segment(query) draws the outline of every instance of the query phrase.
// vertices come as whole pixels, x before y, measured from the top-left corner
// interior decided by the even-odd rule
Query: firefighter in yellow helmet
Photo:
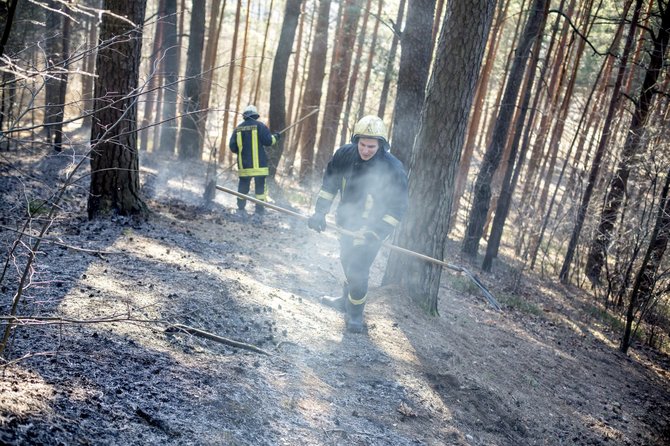
[[[339,148],[328,163],[313,214],[308,221],[308,226],[319,233],[326,229],[325,215],[329,212],[332,203],[339,192],[340,199],[336,214],[336,222],[340,227],[357,233],[357,237],[340,236],[340,258],[346,280],[343,287],[342,295],[338,297],[323,297],[322,302],[345,313],[346,328],[350,332],[359,333],[363,331],[363,311],[367,297],[370,268],[384,240],[393,232],[406,210],[408,202],[407,175],[401,162],[390,153],[386,127],[379,117],[370,115],[364,117],[355,124],[351,142]]]
[[[238,176],[239,174],[238,192],[245,194],[249,193],[252,177],[254,181],[255,198],[263,201],[267,201],[267,187],[266,178],[269,174],[268,158],[264,147],[275,145],[280,139],[280,133],[271,133],[267,126],[258,120],[259,115],[255,105],[248,105],[243,112],[243,122],[236,127],[229,141],[229,147],[232,152],[237,154]],[[237,202],[238,212],[241,216],[246,217],[246,200],[238,198]],[[256,204],[255,215],[261,217],[264,213],[266,207]]]

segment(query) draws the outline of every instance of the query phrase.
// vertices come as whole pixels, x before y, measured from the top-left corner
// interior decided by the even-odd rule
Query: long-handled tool
[[[387,242],[383,242],[382,246],[392,250],[442,266],[451,270],[459,272],[467,276],[483,293],[490,305],[498,311],[502,311],[500,305],[490,292],[472,272],[463,267],[442,261],[423,254],[418,253],[405,248],[400,247]],[[295,212],[241,193],[217,184],[216,189],[266,207],[295,217],[304,220],[309,220],[308,216]],[[360,235],[337,226],[329,225],[338,232],[345,235],[355,237],[360,237]]]
[[[319,108],[316,108],[298,120],[283,129],[276,133],[282,134],[299,124],[306,119],[314,114],[319,111]]]

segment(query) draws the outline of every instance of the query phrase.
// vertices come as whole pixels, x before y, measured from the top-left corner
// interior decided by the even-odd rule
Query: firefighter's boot
[[[363,296],[363,298],[357,300],[352,298],[350,295],[346,301],[346,312],[345,323],[347,331],[353,333],[361,333],[364,327],[363,312],[367,296]]]
[[[325,296],[320,299],[321,303],[334,309],[345,314],[346,310],[346,300],[347,302],[349,292],[348,287],[348,283],[344,282],[342,289],[342,295],[338,297]]]

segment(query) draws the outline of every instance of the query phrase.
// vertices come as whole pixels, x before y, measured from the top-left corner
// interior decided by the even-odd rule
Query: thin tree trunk
[[[200,110],[200,103],[202,88],[202,64],[205,29],[206,5],[206,0],[192,0],[189,40],[187,55],[187,62],[185,75],[184,92],[182,105],[184,114],[181,118],[181,127],[179,149],[179,158],[184,159],[193,159],[198,160],[202,159],[203,143],[203,135],[199,130],[199,122],[205,113]]]
[[[235,68],[235,63],[239,25],[242,4],[242,0],[238,0],[235,15],[235,23],[232,44],[230,62],[228,68],[228,77],[224,102],[223,121],[222,133],[219,148],[219,163],[223,164],[225,157],[228,144],[227,136],[229,129],[230,106]]]
[[[570,267],[576,250],[578,241],[598,175],[605,150],[607,146],[613,116],[616,110],[620,92],[624,77],[625,71],[636,31],[636,27],[642,4],[642,0],[636,0],[633,16],[621,59],[612,95],[599,144],[594,157],[586,187],[577,213],[576,220],[564,260],[559,275],[561,282],[568,283]]]
[[[541,228],[537,237],[531,237],[531,259],[530,268],[533,269],[535,264],[538,252],[543,240],[545,231],[551,216],[557,193],[561,185],[564,173],[571,156],[572,151],[575,145],[576,135],[570,146],[563,165],[557,180],[553,195],[549,204],[549,208],[544,215]],[[566,90],[564,101],[564,108],[558,116],[564,122],[558,123],[555,129],[562,129],[567,116],[567,104],[565,104],[571,97],[578,74],[580,62],[585,48],[585,39],[580,39],[576,53],[576,59],[573,64],[574,68],[569,84]],[[584,14],[584,25],[582,31],[583,35],[588,36],[591,3],[587,8]],[[593,88],[587,100],[586,107],[587,110],[592,98]],[[582,126],[585,114],[583,114],[577,127],[578,131]],[[544,213],[544,204],[541,196],[539,209]],[[596,78],[599,79],[602,73],[603,65]],[[551,164],[550,172],[553,172],[553,167],[555,160]],[[551,175],[547,181],[551,184]],[[558,152],[558,146],[554,151]],[[548,195],[548,184],[546,190]]]
[[[369,85],[377,47],[378,33],[379,25],[381,20],[379,18],[381,15],[383,4],[383,0],[378,0],[378,4],[377,17],[373,28],[372,39],[368,56],[364,79],[360,94],[359,105],[357,117],[360,120],[366,113],[366,102]]]
[[[289,125],[293,122],[294,116],[294,105],[296,94],[298,77],[300,77],[300,57],[302,49],[303,32],[305,19],[305,3],[302,3],[299,17],[298,34],[295,40],[295,49],[293,57],[293,72],[291,78],[291,83],[289,91],[289,101],[286,111],[288,118]],[[286,145],[292,136],[298,129],[293,129],[282,136]]]
[[[165,18],[165,0],[160,0],[158,4],[152,51],[149,58],[149,81],[147,85],[147,92],[143,115],[140,126],[140,142],[139,149],[148,151],[149,132],[155,133],[156,129],[150,126],[153,116],[153,112],[156,106],[157,98],[158,94],[157,89],[161,83],[160,66],[163,64],[161,51],[163,47],[164,24]],[[155,151],[157,149],[154,143],[151,150]],[[158,110],[156,115],[160,116]]]
[[[648,300],[656,280],[656,274],[666,251],[670,235],[670,200],[668,196],[670,185],[670,170],[666,175],[666,181],[662,191],[657,218],[646,253],[636,277],[626,314],[626,321],[624,331],[620,345],[620,350],[626,354],[631,344],[632,327],[636,312],[644,302]]]
[[[494,25],[488,37],[488,49],[485,58],[485,63],[478,81],[477,90],[468,125],[468,131],[464,148],[461,155],[454,193],[451,220],[452,229],[456,221],[461,199],[464,193],[467,181],[468,173],[476,144],[477,135],[481,132],[480,124],[484,109],[486,96],[489,89],[489,82],[495,63],[495,57],[500,41],[500,31],[506,15],[507,8],[510,3],[509,1],[502,1],[498,3]]]
[[[340,134],[340,145],[344,145],[346,143],[349,126],[349,119],[353,101],[353,98],[356,91],[356,86],[359,75],[359,70],[352,70],[349,76],[349,81],[347,89],[347,95],[344,108],[343,123]],[[367,0],[364,12],[363,21],[358,35],[357,48],[353,64],[354,67],[359,67],[362,56],[362,52],[365,42],[368,20],[370,13],[371,0]]]
[[[276,53],[274,59],[271,82],[270,101],[270,128],[276,131],[280,131],[286,127],[285,88],[289,60],[295,37],[296,30],[301,9],[302,0],[287,0],[281,32]],[[284,141],[280,140],[276,147],[268,153],[269,165],[269,178],[274,179],[283,151],[284,145]]]
[[[497,257],[506,219],[508,215],[512,199],[522,165],[525,159],[527,144],[523,146],[517,158],[517,153],[533,90],[533,85],[540,54],[542,38],[536,40],[523,89],[524,93],[519,115],[517,119],[511,149],[506,164],[505,174],[502,182],[500,196],[497,202],[492,228],[482,266],[483,271],[491,271],[493,259]],[[532,125],[532,116],[528,121],[527,126]],[[517,165],[515,170],[515,161]]]
[[[533,0],[531,10],[515,56],[507,83],[491,144],[488,148],[478,174],[473,195],[474,199],[463,243],[463,252],[472,257],[476,257],[491,197],[491,180],[499,164],[511,123],[512,116],[518,99],[518,94],[531,47],[541,31],[541,25],[547,12],[548,0]]]
[[[400,32],[402,25],[405,7],[405,0],[400,0],[398,11],[395,24],[395,30],[391,45],[387,62],[382,90],[380,97],[380,102],[377,115],[384,120],[384,117],[394,68]]]
[[[224,0],[219,11],[220,0],[213,0],[210,18],[207,43],[203,68],[201,106],[204,111],[202,117],[198,122],[198,130],[207,140],[207,124],[212,91],[212,81],[215,75],[216,62],[219,40],[222,27],[222,21],[225,14],[226,0]]]
[[[670,6],[666,6],[659,29],[653,36],[652,49],[649,62],[638,98],[634,103],[635,107],[625,143],[614,175],[609,184],[597,232],[591,243],[586,270],[587,277],[594,283],[599,283],[606,251],[611,241],[615,222],[626,190],[630,171],[635,168],[635,160],[641,153],[644,148],[644,142],[643,137],[654,97],[656,92],[656,86],[661,73],[670,35]]]
[[[177,109],[177,99],[179,67],[179,54],[180,50],[177,44],[177,5],[176,0],[165,0],[165,13],[164,38],[163,42],[164,46],[163,77],[162,100],[159,106],[162,111],[161,121],[165,121],[160,125],[160,136],[159,151],[165,155],[172,156],[176,145],[177,131],[177,123],[176,119]]]
[[[268,34],[272,17],[272,15],[274,0],[271,0],[268,13],[268,18],[266,24],[264,35],[263,42],[259,64],[253,99],[254,104],[258,103],[260,89],[261,79],[263,72],[263,66],[265,59],[266,48],[268,39]]]
[[[248,34],[250,22],[250,1],[252,0],[247,0],[245,20],[244,34],[242,42],[242,51],[238,81],[238,88],[236,98],[236,105],[235,110],[239,111],[241,108],[241,99],[243,95],[243,88],[245,84],[247,59]]]
[[[338,39],[337,51],[333,58],[330,74],[324,114],[317,152],[315,170],[320,173],[325,167],[334,149],[346,92],[347,81],[351,68],[352,55],[350,50],[354,45],[358,20],[362,9],[355,0],[347,0],[343,5],[342,26],[342,31]]]
[[[309,74],[305,93],[301,109],[301,115],[306,115],[315,109],[319,108],[322,94],[322,85],[325,74],[325,69],[328,38],[328,25],[331,0],[320,0],[317,17],[316,31],[312,45],[309,66]],[[306,180],[311,180],[314,170],[313,165],[317,132],[318,114],[317,112],[304,121],[301,131],[300,148],[301,162],[299,172],[299,181],[304,184]]]
[[[433,47],[426,44],[431,38],[435,0],[414,0],[408,6],[407,18],[401,41],[401,53],[394,111],[392,142],[395,156],[407,166],[411,160],[414,138],[418,132],[419,122],[417,118],[420,114],[423,107]]]

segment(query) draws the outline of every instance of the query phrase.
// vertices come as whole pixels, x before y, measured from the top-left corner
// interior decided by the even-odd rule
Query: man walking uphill
[[[276,144],[280,137],[279,133],[271,133],[267,126],[258,120],[259,115],[255,106],[249,104],[243,112],[244,121],[236,127],[229,141],[229,147],[232,152],[237,154],[238,176],[239,174],[238,192],[245,194],[249,193],[252,177],[254,181],[255,199],[267,201],[267,189],[266,178],[269,174],[268,159],[264,147]],[[246,200],[238,198],[237,203],[239,215],[246,216]],[[255,210],[255,215],[261,217],[265,211],[264,206],[257,204]]]
[[[336,223],[342,228],[356,233],[356,237],[342,235],[340,239],[340,259],[346,280],[344,284],[342,296],[334,298],[322,298],[323,303],[346,313],[345,320],[347,330],[359,334],[363,329],[363,312],[367,297],[370,268],[384,240],[390,235],[401,219],[407,208],[407,176],[401,162],[390,154],[386,128],[382,120],[375,116],[365,116],[355,125],[351,143],[339,148],[328,163],[313,214],[308,221],[308,226],[320,233],[326,228],[325,215],[329,212],[332,202],[339,191],[340,201],[336,213]]]

